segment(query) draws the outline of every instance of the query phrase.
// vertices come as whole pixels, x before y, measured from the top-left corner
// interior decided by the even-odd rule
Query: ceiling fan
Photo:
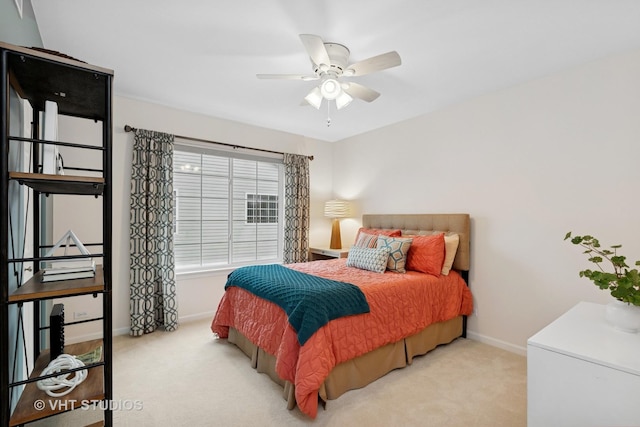
[[[395,50],[349,65],[350,50],[342,44],[325,42],[320,36],[309,34],[299,34],[312,63],[313,74],[307,75],[275,74],[257,74],[258,79],[286,79],[307,81],[320,80],[320,84],[312,89],[304,98],[302,105],[310,104],[318,110],[324,98],[328,101],[335,100],[337,109],[343,108],[350,104],[353,98],[358,98],[370,103],[380,96],[379,92],[354,82],[341,80],[342,77],[357,77],[401,65],[400,55]]]

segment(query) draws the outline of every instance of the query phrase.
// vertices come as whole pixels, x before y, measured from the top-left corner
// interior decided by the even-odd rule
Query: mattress
[[[211,326],[212,331],[222,338],[229,337],[254,359],[256,369],[260,360],[265,371],[271,370],[272,377],[284,385],[288,401],[294,401],[302,412],[313,418],[317,415],[319,397],[324,401],[335,398],[348,389],[360,387],[391,370],[406,365],[414,354],[421,354],[441,343],[448,342],[461,334],[461,316],[472,314],[472,295],[462,277],[455,270],[445,277],[410,271],[404,274],[387,271],[382,274],[345,266],[345,258],[287,265],[291,269],[359,286],[370,305],[370,312],[338,318],[321,327],[301,346],[298,341],[296,332],[288,322],[285,311],[276,305],[240,288],[230,288],[225,292]],[[372,374],[359,379],[347,374],[339,375],[340,370],[353,371],[354,363],[384,365],[381,369],[364,369]],[[430,330],[428,339],[423,336],[426,329]],[[380,357],[389,359],[381,362]]]

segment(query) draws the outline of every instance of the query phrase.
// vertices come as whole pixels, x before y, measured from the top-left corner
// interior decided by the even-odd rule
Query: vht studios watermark
[[[143,402],[139,400],[96,400],[53,399],[49,400],[36,400],[33,405],[36,410],[40,411],[44,410],[61,411],[68,411],[77,409],[86,410],[106,410],[108,409],[114,411],[139,411],[143,409]]]

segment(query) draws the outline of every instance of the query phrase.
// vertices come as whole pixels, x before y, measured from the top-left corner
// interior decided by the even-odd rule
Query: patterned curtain
[[[152,332],[159,326],[170,332],[178,328],[176,290],[174,276],[173,231],[173,155],[174,135],[138,129],[135,133],[132,167],[130,207],[130,310],[131,326],[130,335],[137,336]]]
[[[284,264],[308,261],[309,238],[310,199],[309,192],[309,160],[307,156],[291,154],[284,154],[285,176],[284,249],[283,260]]]

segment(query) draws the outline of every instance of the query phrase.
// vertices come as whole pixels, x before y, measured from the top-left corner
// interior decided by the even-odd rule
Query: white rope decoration
[[[41,390],[45,391],[50,397],[58,397],[63,396],[71,392],[75,387],[86,379],[88,371],[85,369],[70,373],[66,373],[58,376],[44,379],[37,381],[37,387]],[[41,374],[43,376],[59,372],[63,370],[78,368],[86,365],[80,360],[73,355],[65,354],[61,354],[44,369]],[[64,388],[68,386],[68,389],[61,392],[56,393],[56,391]],[[69,375],[74,375],[72,378],[68,379]]]

